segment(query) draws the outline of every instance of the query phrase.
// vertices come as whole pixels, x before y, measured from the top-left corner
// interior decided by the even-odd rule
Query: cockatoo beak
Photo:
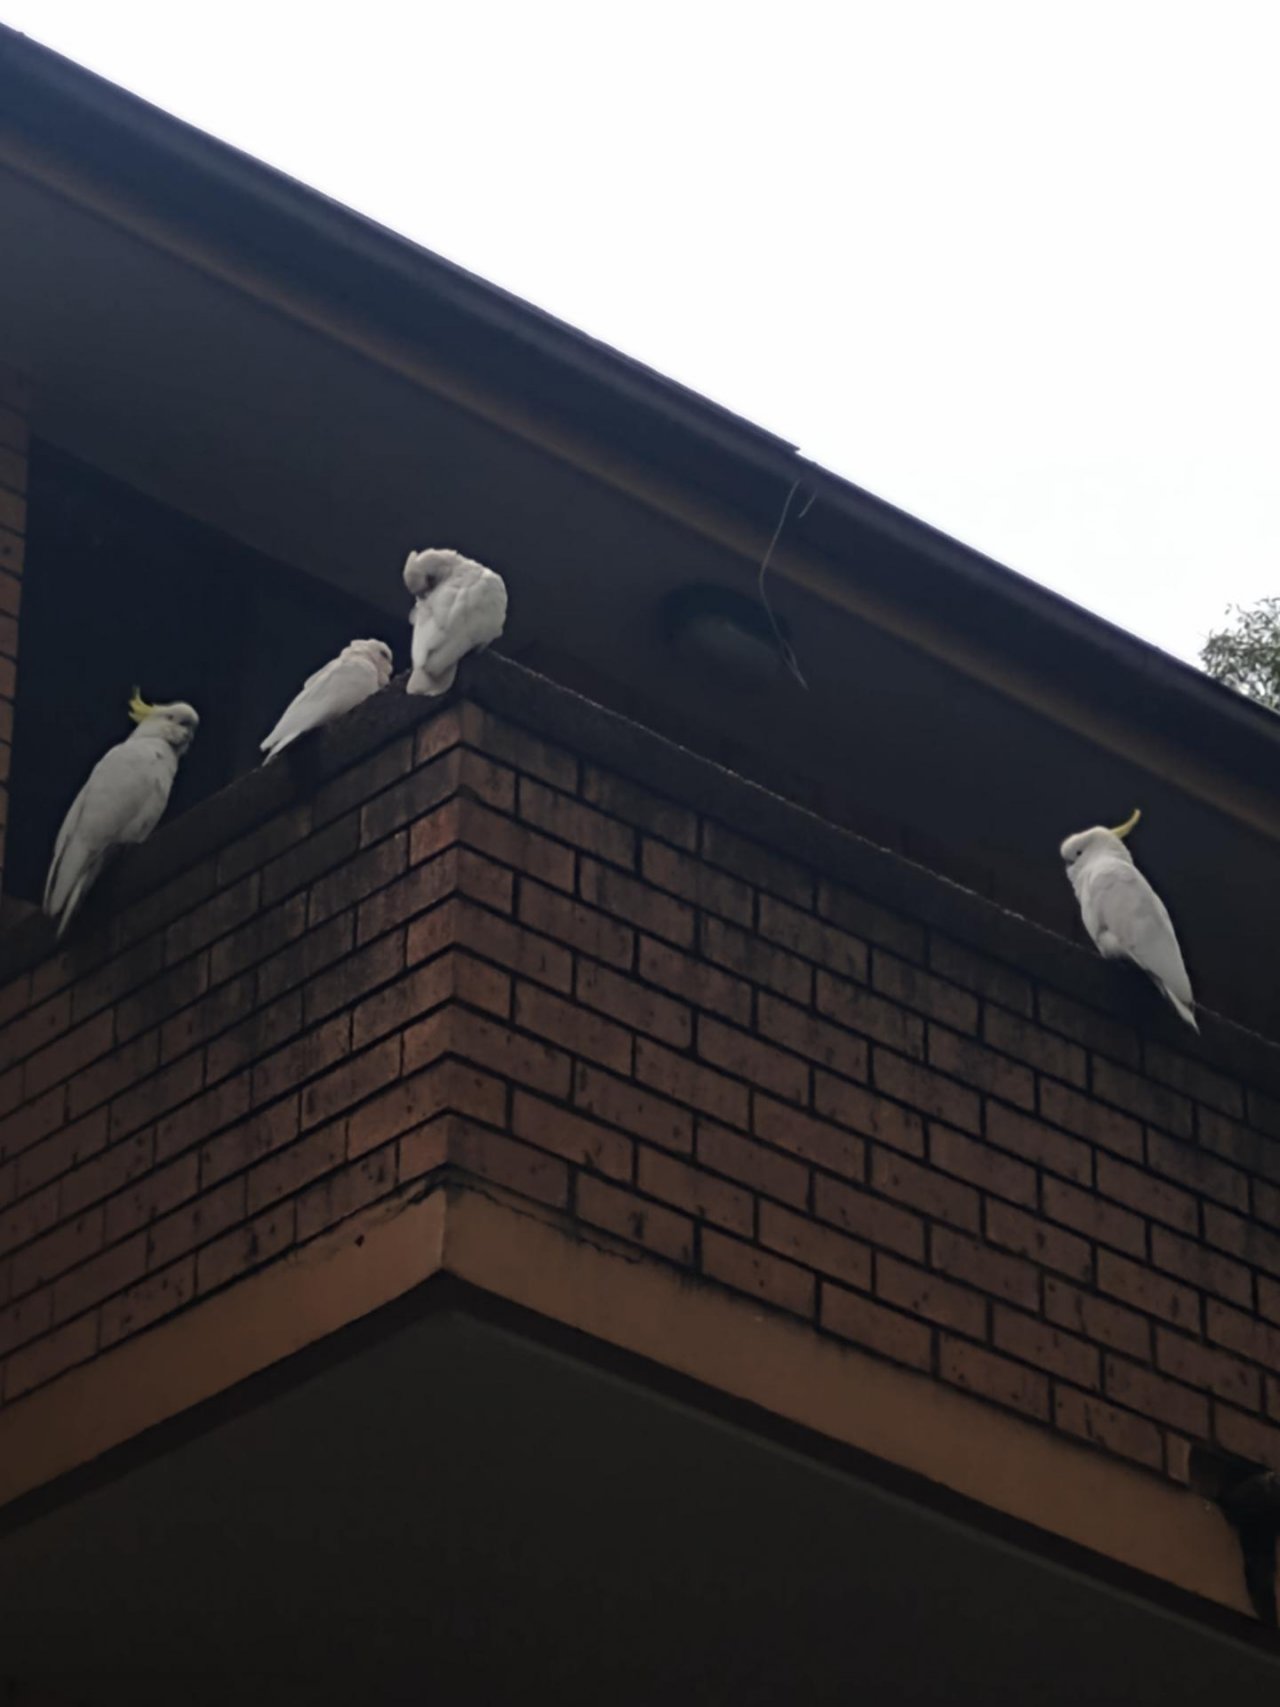
[[[1141,816],[1141,810],[1136,808],[1130,818],[1123,824],[1114,828],[1111,833],[1122,839],[1126,838],[1139,823]]]
[[[135,686],[128,708],[129,717],[137,724],[141,723],[152,714],[155,708],[141,698],[140,690]]]

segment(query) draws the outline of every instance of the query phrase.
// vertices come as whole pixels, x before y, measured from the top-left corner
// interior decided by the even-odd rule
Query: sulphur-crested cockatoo
[[[470,652],[487,647],[503,633],[507,608],[507,591],[500,575],[450,549],[428,549],[410,554],[403,570],[405,585],[416,601],[411,612],[413,669],[406,687],[411,694],[440,695],[452,685],[459,661]]]
[[[363,639],[350,642],[339,655],[310,676],[260,746],[268,763],[302,734],[337,719],[386,686],[393,672],[393,659],[390,647],[380,640]]]
[[[44,894],[44,912],[57,921],[59,940],[110,856],[123,845],[145,842],[164,813],[182,754],[187,750],[198,728],[199,717],[191,705],[181,702],[154,706],[145,703],[135,688],[128,710],[137,727],[128,738],[102,755],[74,801],[58,833]]]
[[[1198,1031],[1191,986],[1169,913],[1145,877],[1136,868],[1124,840],[1138,823],[1141,813],[1135,810],[1128,822],[1113,829],[1095,827],[1070,836],[1062,843],[1061,854],[1077,897],[1087,931],[1101,954],[1108,958],[1128,958],[1147,974],[1185,1022]]]

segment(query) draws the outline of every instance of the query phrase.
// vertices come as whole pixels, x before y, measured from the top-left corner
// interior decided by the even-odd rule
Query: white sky
[[[357,6],[300,0],[0,0],[1,20],[796,442],[807,456],[1189,660],[1228,606],[1280,592],[1280,241],[1277,217],[1279,7],[1271,0],[691,0],[364,0]]]

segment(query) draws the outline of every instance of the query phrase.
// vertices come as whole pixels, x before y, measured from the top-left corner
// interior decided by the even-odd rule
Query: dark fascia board
[[[1248,1086],[1253,1122],[1280,1139],[1280,1046],[1218,1015],[1200,1009],[1201,1036],[1185,1027],[1140,975],[1052,932],[783,798],[495,653],[468,659],[455,692],[445,699],[412,698],[403,691],[405,676],[281,762],[246,775],[160,830],[150,842],[125,854],[99,885],[65,945],[68,977],[82,977],[107,962],[118,951],[112,920],[126,908],[150,895],[390,742],[428,721],[450,703],[469,701],[653,792],[713,818],[750,840],[1021,975],[1045,984],[1094,1011],[1108,1035],[1101,1052],[1136,1067],[1146,1046],[1180,1053]],[[54,954],[52,926],[36,915],[0,937],[0,983],[9,981]],[[1259,1170],[1280,1179],[1280,1152],[1270,1161],[1271,1139],[1259,1137]]]
[[[139,199],[176,233],[189,232],[379,327],[490,381],[508,395],[534,397],[557,416],[676,479],[681,486],[725,502],[768,534],[794,481],[822,500],[787,525],[789,543],[808,546],[904,603],[926,607],[948,626],[1072,686],[1075,693],[1210,757],[1222,770],[1271,786],[1280,760],[1280,718],[1157,649],[799,456],[795,447],[509,294],[95,76],[15,32],[0,25],[0,137],[6,127],[89,181]]]

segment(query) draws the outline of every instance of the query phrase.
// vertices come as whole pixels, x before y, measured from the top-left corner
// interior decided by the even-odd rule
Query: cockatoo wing
[[[311,675],[260,746],[269,760],[305,732],[323,725],[353,709],[378,690],[381,684],[376,664],[367,656],[342,654]]]
[[[1193,993],[1168,909],[1139,870],[1127,862],[1107,861],[1088,877],[1081,904],[1086,925],[1101,953],[1110,957],[1127,956],[1154,980],[1185,1020],[1194,1026]]]
[[[469,573],[452,577],[415,605],[412,654],[414,669],[408,686],[413,693],[441,694],[451,686],[460,660],[471,652],[488,646],[503,633],[507,608],[507,593],[502,577],[476,564]]]
[[[146,840],[164,813],[176,772],[177,758],[172,748],[159,742],[129,740],[109,750],[96,765],[72,805],[58,835],[45,889],[44,908],[49,916],[58,918],[60,937],[113,848]]]

